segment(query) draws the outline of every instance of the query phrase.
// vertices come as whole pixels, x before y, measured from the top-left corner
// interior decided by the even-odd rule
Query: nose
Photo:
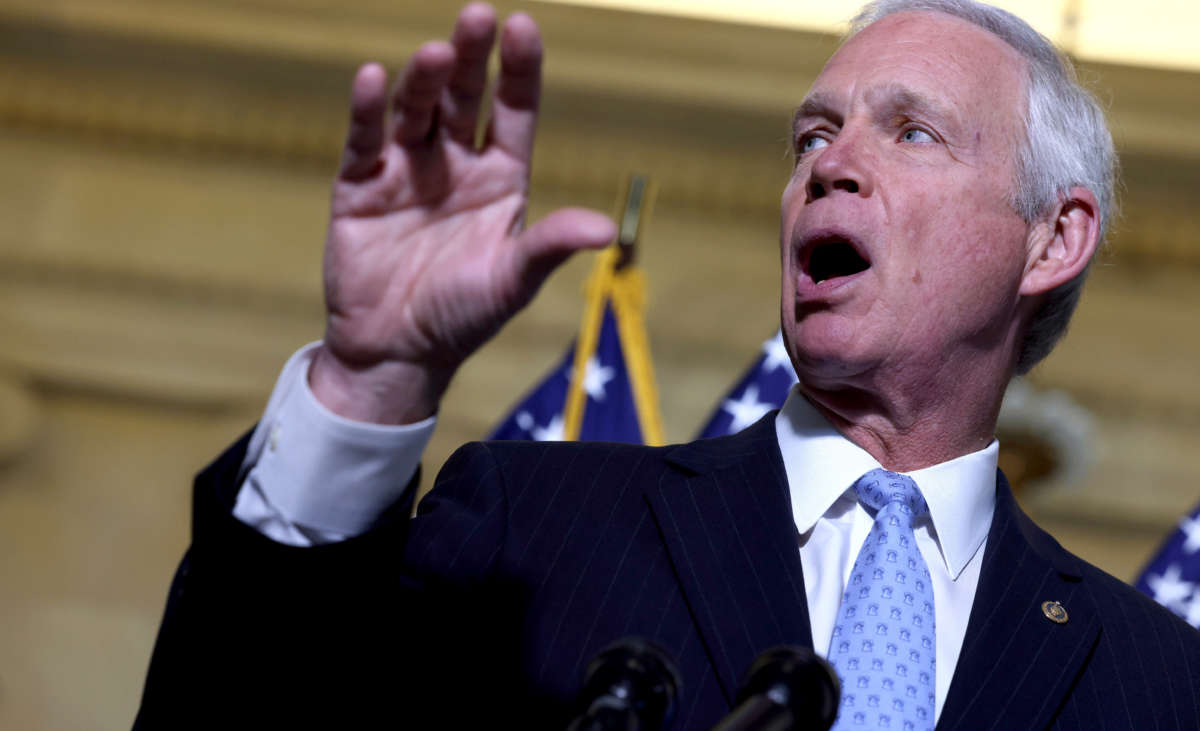
[[[811,166],[806,187],[807,203],[840,192],[867,197],[873,191],[873,178],[870,171],[869,156],[861,140],[856,140],[849,130],[844,130],[819,152]]]

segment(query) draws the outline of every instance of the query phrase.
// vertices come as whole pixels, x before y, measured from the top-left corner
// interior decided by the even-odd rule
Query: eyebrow
[[[886,120],[906,112],[932,117],[937,121],[960,127],[960,119],[953,109],[916,90],[901,84],[893,82],[867,91],[866,97],[872,108],[872,117]],[[807,96],[797,108],[793,117],[793,133],[797,133],[802,119],[823,118],[839,124],[844,114],[839,111],[835,96],[827,92],[818,91]]]
[[[792,123],[793,133],[798,132],[801,119],[812,118],[824,118],[831,121],[840,122],[842,115],[836,109],[833,96],[827,93],[818,91],[808,95],[796,109],[794,113]]]

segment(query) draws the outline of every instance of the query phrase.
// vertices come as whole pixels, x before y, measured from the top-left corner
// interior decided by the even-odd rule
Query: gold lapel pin
[[[1050,620],[1058,624],[1065,624],[1068,620],[1068,613],[1061,603],[1057,601],[1047,601],[1041,604],[1041,608],[1045,616]]]

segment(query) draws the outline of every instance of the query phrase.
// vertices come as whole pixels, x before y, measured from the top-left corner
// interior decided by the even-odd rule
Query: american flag
[[[628,369],[619,338],[616,318],[611,306],[606,306],[596,348],[587,363],[582,386],[586,399],[579,440],[644,443],[640,426]],[[540,383],[527,394],[492,433],[488,438],[496,440],[560,441],[564,439],[564,410],[575,359],[575,346],[573,342],[561,360]]]
[[[1168,536],[1157,553],[1145,568],[1135,584],[1137,588],[1177,614],[1194,627],[1200,630],[1200,504],[1193,511],[1180,520],[1177,529]]]
[[[707,438],[736,433],[749,426],[771,410],[782,406],[791,387],[798,381],[784,344],[781,332],[777,332],[774,336],[763,343],[760,354],[738,382],[716,408],[706,425],[699,434],[697,438]]]

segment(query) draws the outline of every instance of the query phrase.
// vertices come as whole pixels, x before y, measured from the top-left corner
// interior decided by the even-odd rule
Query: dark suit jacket
[[[562,727],[589,658],[619,637],[639,635],[662,645],[679,664],[684,684],[674,728],[709,728],[730,709],[741,676],[761,650],[780,644],[812,645],[806,599],[787,487],[771,414],[740,435],[661,449],[609,444],[490,443],[465,445],[449,460],[413,522],[403,501],[370,533],[342,544],[304,549],[276,545],[230,516],[245,439],[197,477],[193,542],[174,581],[147,682],[138,724],[147,729],[235,719],[245,725],[333,722],[344,728],[385,716],[402,725],[456,727],[520,717],[530,726]],[[996,505],[974,604],[939,729],[1200,728],[1200,634],[1134,590],[1067,552],[1021,513],[1002,474],[998,475]],[[1040,607],[1052,599],[1067,608],[1067,623],[1051,622]]]

